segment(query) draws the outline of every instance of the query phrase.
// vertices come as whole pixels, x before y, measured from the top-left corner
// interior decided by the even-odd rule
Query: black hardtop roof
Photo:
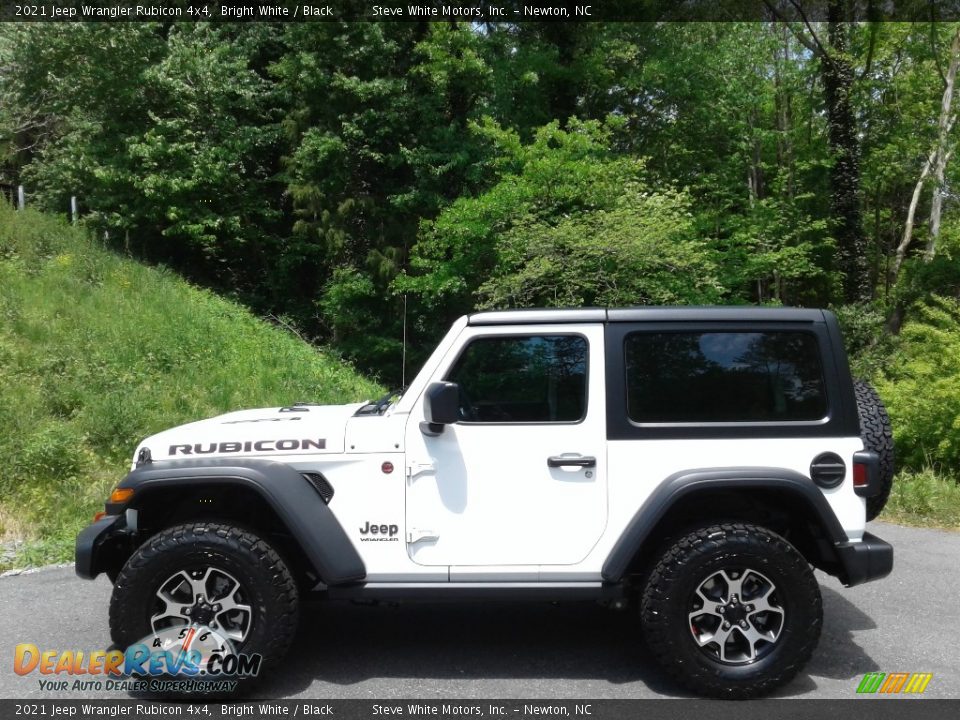
[[[600,308],[596,307],[560,309],[543,308],[484,311],[469,315],[468,324],[477,326],[523,324],[638,322],[676,322],[699,321],[741,322],[824,322],[828,312],[818,309],[783,307],[734,306],[640,306],[624,308]]]

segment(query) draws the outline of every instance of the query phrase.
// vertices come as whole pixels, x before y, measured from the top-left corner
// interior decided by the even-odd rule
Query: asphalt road
[[[263,698],[538,698],[579,699],[683,697],[687,694],[660,671],[640,641],[635,617],[627,613],[610,611],[593,604],[438,604],[400,606],[316,605],[306,607],[298,641],[282,667],[259,685],[256,695]],[[884,580],[846,590],[832,577],[818,573],[824,599],[825,625],[820,644],[806,670],[777,694],[782,697],[851,698],[862,675],[870,671],[934,673],[925,696],[960,699],[960,655],[957,634],[960,612],[960,534],[874,523],[871,531],[895,545],[895,572]],[[56,568],[0,579],[0,698],[127,697],[119,693],[64,694],[40,691],[37,673],[22,677],[12,671],[14,645],[30,641],[43,649],[94,650],[108,648],[107,609],[111,584],[103,577],[93,582],[76,579],[72,568]]]

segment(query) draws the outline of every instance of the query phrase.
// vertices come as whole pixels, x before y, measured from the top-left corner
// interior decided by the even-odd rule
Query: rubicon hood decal
[[[168,429],[142,441],[140,447],[149,447],[155,459],[254,455],[333,454],[343,452],[346,426],[360,404],[336,406],[310,406],[294,413],[281,408],[242,410]]]
[[[300,421],[302,417],[258,417],[258,418],[231,420],[224,421],[222,424],[228,425],[231,424],[254,423],[261,422],[269,422]]]
[[[169,446],[168,455],[198,455],[218,453],[263,452],[306,450],[314,449],[319,450],[326,449],[326,440],[322,438],[315,439],[305,438],[303,439],[295,439],[231,441],[215,443],[173,444]]]

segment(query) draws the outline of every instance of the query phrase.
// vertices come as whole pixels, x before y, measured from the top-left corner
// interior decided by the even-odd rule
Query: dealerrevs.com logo
[[[227,692],[233,691],[239,679],[253,677],[259,673],[262,655],[236,652],[229,640],[215,630],[201,624],[168,628],[147,637],[124,650],[96,650],[92,651],[41,649],[34,643],[19,643],[14,650],[14,671],[21,676],[38,676],[39,689],[49,691]]]
[[[865,675],[858,686],[856,692],[862,694],[923,694],[933,677],[932,673],[909,673],[905,672],[891,673],[873,672]]]

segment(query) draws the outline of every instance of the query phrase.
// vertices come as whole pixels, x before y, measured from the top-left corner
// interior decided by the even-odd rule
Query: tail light
[[[877,494],[880,489],[879,474],[879,455],[872,451],[860,451],[853,454],[853,485],[855,493],[861,497],[870,497]]]
[[[869,468],[867,463],[863,462],[855,462],[853,466],[853,483],[855,488],[866,488],[869,484]]]

